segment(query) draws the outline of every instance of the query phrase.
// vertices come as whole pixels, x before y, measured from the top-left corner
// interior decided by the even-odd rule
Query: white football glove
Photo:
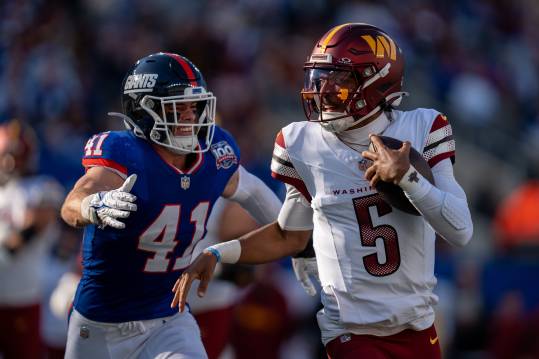
[[[49,307],[54,316],[60,319],[67,319],[74,296],[80,279],[80,275],[72,272],[66,272],[61,277],[56,287],[53,291],[49,300]]]
[[[137,174],[131,174],[125,181],[120,188],[108,191],[103,191],[87,196],[81,203],[81,213],[82,217],[102,228],[109,226],[117,229],[121,229],[125,228],[125,224],[117,220],[129,217],[130,213],[137,210],[137,205],[133,203],[138,198],[130,192],[137,178]]]
[[[307,294],[311,296],[316,296],[317,291],[310,277],[313,276],[320,283],[318,272],[316,258],[314,257],[310,258],[292,258],[292,263],[295,275]]]

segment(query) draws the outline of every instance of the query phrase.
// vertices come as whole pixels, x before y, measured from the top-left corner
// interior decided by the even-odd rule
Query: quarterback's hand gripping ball
[[[134,203],[138,197],[130,193],[137,179],[137,174],[131,174],[125,181],[122,186],[116,189],[108,191],[102,191],[91,195],[83,199],[81,206],[81,214],[86,219],[102,228],[109,226],[116,229],[121,229],[125,228],[125,224],[119,220],[129,217],[130,213],[137,210],[137,205]]]
[[[366,179],[370,181],[371,186],[374,186],[385,202],[398,209],[407,213],[415,215],[420,215],[416,208],[411,204],[401,188],[398,184],[411,164],[424,178],[434,185],[434,180],[431,169],[427,162],[421,154],[411,146],[408,141],[404,142],[391,137],[372,135],[369,150],[362,153],[363,157],[373,161],[372,166],[368,168],[365,174]]]

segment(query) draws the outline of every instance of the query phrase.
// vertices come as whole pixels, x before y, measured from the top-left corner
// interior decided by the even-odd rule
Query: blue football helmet
[[[202,74],[198,68],[188,59],[177,54],[159,52],[138,60],[123,80],[122,104],[123,114],[112,113],[122,117],[127,128],[132,130],[136,136],[149,140],[174,152],[180,154],[204,152],[208,150],[211,144],[214,133],[216,106],[216,97],[208,90]],[[182,114],[186,112],[190,113],[191,121],[185,121]]]

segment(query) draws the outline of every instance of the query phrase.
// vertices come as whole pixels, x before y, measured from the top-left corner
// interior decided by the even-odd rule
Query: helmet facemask
[[[369,118],[381,109],[379,105],[369,112],[365,113],[366,102],[364,90],[378,79],[387,75],[390,65],[389,63],[377,73],[375,66],[367,65],[361,68],[349,68],[323,67],[319,68],[313,67],[305,69],[305,81],[304,88],[301,93],[304,110],[308,121],[320,123],[323,128],[331,132],[341,132]]]
[[[343,70],[332,68],[308,68],[305,72],[305,80],[304,87],[301,93],[304,111],[309,121],[315,122],[319,122],[323,128],[331,132],[337,132],[344,129],[350,121],[354,121],[351,109],[352,99],[361,95],[358,91],[359,87],[359,83],[354,72],[349,70]]]
[[[216,97],[202,87],[186,87],[183,95],[163,97],[145,95],[140,101],[140,107],[151,116],[154,122],[153,126],[149,133],[150,140],[179,154],[206,152],[210,147],[214,133],[216,102]],[[185,121],[184,117],[192,110],[194,117],[194,121]]]

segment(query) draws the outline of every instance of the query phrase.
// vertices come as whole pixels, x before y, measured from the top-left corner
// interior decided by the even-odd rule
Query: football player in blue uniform
[[[86,170],[67,197],[62,209],[62,218],[71,226],[84,226],[83,251],[83,273],[74,300],[74,308],[70,319],[66,358],[124,358],[129,357],[206,358],[196,322],[188,311],[181,313],[170,307],[173,296],[171,289],[178,276],[190,263],[193,249],[206,233],[206,223],[215,201],[222,196],[238,202],[262,225],[276,220],[281,202],[270,189],[241,166],[239,149],[231,135],[215,124],[216,98],[207,88],[201,72],[187,58],[171,53],[156,53],[140,59],[128,73],[123,82],[122,113],[110,113],[122,117],[129,130],[103,132],[92,137],[85,146],[82,162]]]

